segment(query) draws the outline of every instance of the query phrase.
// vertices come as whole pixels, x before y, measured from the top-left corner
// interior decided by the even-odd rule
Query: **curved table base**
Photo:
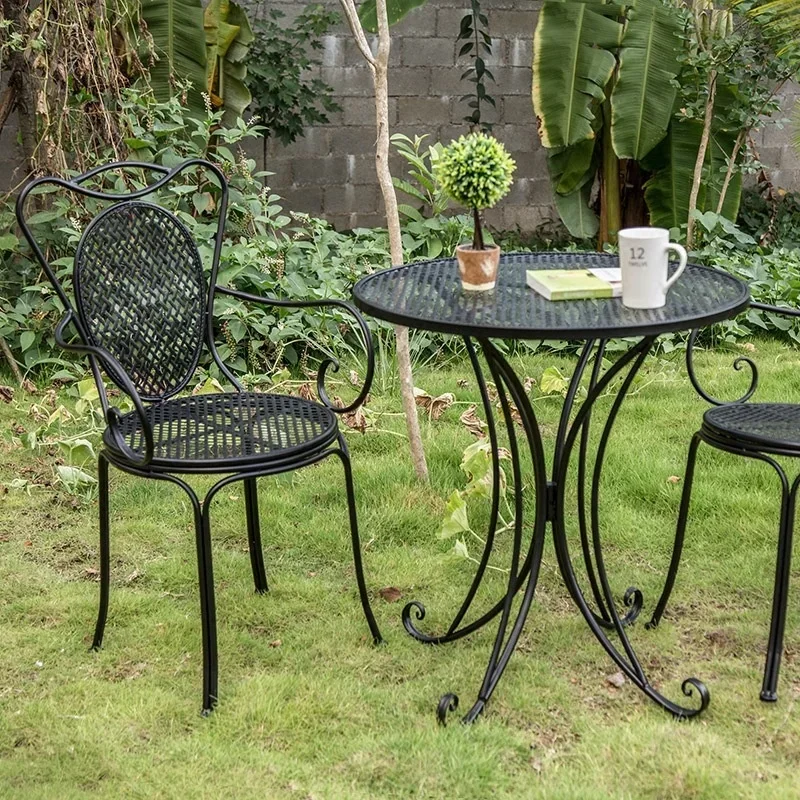
[[[639,341],[601,375],[605,342],[587,341],[567,390],[556,437],[551,480],[548,473],[538,422],[524,388],[508,362],[489,340],[481,339],[480,344],[495,386],[508,438],[513,477],[515,514],[510,568],[505,596],[471,623],[463,624],[485,574],[494,545],[498,514],[498,443],[491,401],[472,342],[465,339],[481,393],[493,456],[492,508],[485,548],[466,598],[446,631],[438,635],[425,634],[416,627],[411,614],[420,622],[425,616],[425,607],[416,600],[407,604],[402,615],[405,629],[418,641],[429,644],[442,644],[463,638],[499,616],[497,633],[477,699],[462,721],[469,724],[480,716],[498,684],[515,649],[533,600],[539,573],[547,523],[551,523],[559,569],[570,594],[596,638],[627,678],[660,707],[680,720],[702,713],[711,700],[707,687],[695,677],[686,678],[680,686],[685,697],[699,701],[688,706],[671,700],[651,686],[626,632],[642,611],[643,597],[639,588],[629,587],[623,596],[624,615],[619,611],[609,583],[602,551],[599,515],[599,489],[607,444],[621,405],[656,337],[646,337]],[[524,523],[523,514],[521,448],[517,440],[518,423],[523,429],[533,469],[535,504],[527,556],[521,557]],[[588,602],[573,569],[565,522],[577,515],[583,564],[587,576],[592,604]],[[614,387],[616,393],[601,433],[593,460],[590,456],[590,423],[595,402]],[[565,507],[568,470],[573,451],[577,451],[577,513]],[[442,725],[459,707],[459,697],[449,692],[438,701],[437,718]],[[582,381],[593,354],[594,361],[585,398],[576,409]],[[512,613],[513,601],[519,591],[524,592],[515,617]]]

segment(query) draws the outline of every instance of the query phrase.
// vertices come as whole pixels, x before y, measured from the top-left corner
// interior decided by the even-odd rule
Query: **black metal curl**
[[[371,389],[375,367],[375,357],[371,333],[365,320],[359,311],[349,302],[330,298],[315,300],[296,301],[256,295],[216,284],[211,291],[253,303],[275,307],[303,308],[332,306],[345,310],[354,317],[361,332],[367,357],[367,371],[361,391],[353,402],[344,407],[334,405],[327,394],[324,383],[329,367],[334,372],[339,371],[339,361],[330,356],[322,361],[317,372],[316,387],[320,402],[332,411],[341,414],[350,413],[362,405]],[[220,366],[234,385],[240,386],[235,377],[220,362]]]
[[[700,706],[695,712],[695,714],[700,714],[707,708],[710,702],[710,692],[704,683],[696,678],[692,677],[684,680],[681,686],[682,693],[689,698],[693,697],[695,689],[700,697]],[[686,715],[685,718],[689,718],[690,715]]]
[[[744,356],[737,357],[733,363],[733,368],[739,372],[746,364],[751,372],[751,378],[750,385],[745,393],[737,399],[732,401],[722,401],[705,391],[698,381],[694,368],[693,357],[694,345],[700,330],[695,328],[691,333],[687,342],[686,357],[687,372],[691,383],[696,392],[707,402],[716,406],[725,405],[729,403],[743,403],[750,399],[757,389],[759,381],[758,369],[755,363],[751,358]]]
[[[629,626],[636,620],[642,610],[643,602],[643,594],[639,588],[632,586],[626,590],[623,599],[624,605],[629,609],[628,613],[620,620],[624,626]]]
[[[109,404],[104,383],[94,368],[95,379],[110,434],[117,450],[134,466],[144,468],[152,461],[154,450],[153,428],[140,396],[129,376],[115,357],[103,347],[79,342],[66,342],[65,333],[68,326],[78,321],[74,313],[70,308],[65,314],[56,327],[54,337],[57,344],[64,349],[89,356],[93,363],[97,361],[115,377],[115,382],[131,399],[141,427],[144,446],[144,453],[138,453],[132,449],[121,433],[120,426],[121,415],[118,409]]]
[[[446,726],[447,722],[447,714],[458,710],[459,704],[459,699],[457,695],[453,693],[447,693],[440,698],[437,708],[437,717],[438,723],[442,726]]]

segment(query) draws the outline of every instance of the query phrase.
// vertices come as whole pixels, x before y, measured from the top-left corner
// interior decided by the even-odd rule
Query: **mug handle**
[[[679,267],[678,268],[671,278],[668,279],[664,287],[664,292],[665,294],[674,284],[685,270],[688,258],[685,248],[679,244],[670,242],[664,247],[668,250],[673,250],[679,255],[680,259]]]

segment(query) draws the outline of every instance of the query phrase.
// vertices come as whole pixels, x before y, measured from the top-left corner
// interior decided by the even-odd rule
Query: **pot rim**
[[[484,246],[484,249],[476,249],[472,247],[470,243],[457,244],[456,251],[475,253],[485,253],[500,250],[500,246],[496,244]]]

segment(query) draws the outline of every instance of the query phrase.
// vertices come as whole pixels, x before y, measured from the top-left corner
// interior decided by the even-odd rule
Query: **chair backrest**
[[[159,399],[173,394],[184,387],[196,369],[204,340],[207,291],[200,255],[189,231],[174,215],[160,207],[140,201],[124,201],[107,208],[92,221],[81,237],[75,256],[73,278],[77,310],[89,343],[103,346],[119,361],[143,399]]]
[[[197,366],[204,343],[211,333],[210,317],[213,294],[208,288],[215,285],[227,203],[227,185],[221,171],[211,163],[194,159],[172,170],[161,167],[130,162],[105,166],[68,181],[60,178],[39,178],[24,189],[17,206],[19,221],[25,235],[67,309],[71,303],[26,224],[23,211],[25,198],[35,185],[52,184],[109,203],[86,227],[74,252],[73,287],[77,329],[86,344],[100,346],[112,354],[125,371],[143,400],[156,402],[178,393],[187,385]],[[191,233],[175,214],[143,197],[153,194],[190,166],[201,166],[217,176],[223,196],[218,206],[219,213],[210,284],[206,281],[202,260]],[[83,183],[104,171],[131,168],[156,170],[164,176],[145,188],[122,196],[87,188]],[[108,376],[118,384],[119,376],[106,364]]]

